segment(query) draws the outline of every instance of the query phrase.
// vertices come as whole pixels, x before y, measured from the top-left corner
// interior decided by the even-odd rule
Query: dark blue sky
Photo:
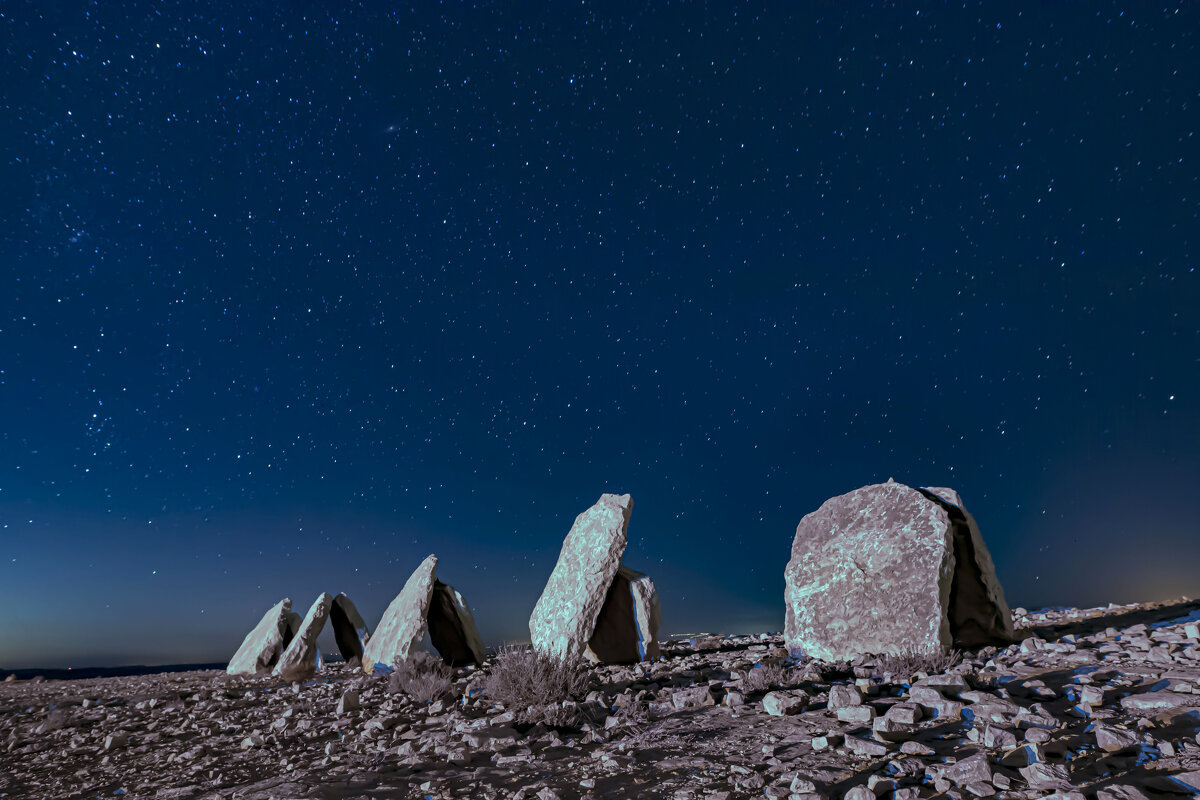
[[[1012,605],[1125,603],[1199,592],[1200,536],[1200,276],[1196,272],[1200,8],[1187,4],[973,4],[958,8],[653,3],[649,9],[615,11],[612,4],[454,4],[386,12],[377,5],[12,2],[0,11],[0,582],[9,600],[0,620],[0,666],[222,661],[267,607],[287,595],[303,610],[319,591],[348,592],[371,625],[423,556],[438,552],[441,573],[473,603],[485,641],[519,638],[572,519],[606,490],[635,495],[627,562],[659,582],[666,632],[781,629],[784,568],[796,522],[828,497],[883,479],[956,487],[980,522]]]

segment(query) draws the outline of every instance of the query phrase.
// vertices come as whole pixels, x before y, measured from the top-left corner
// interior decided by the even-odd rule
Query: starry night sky
[[[319,591],[346,591],[371,625],[426,553],[473,605],[485,642],[527,637],[526,621],[573,519],[607,490],[635,496],[626,563],[658,582],[666,633],[781,630],[783,573],[796,523],[828,497],[885,479],[958,488],[982,527],[1012,606],[1144,601],[1200,592],[1200,276],[1196,271],[1200,5],[990,3],[960,7],[698,4],[418,4],[419,10],[330,3],[27,2],[0,8],[0,587],[0,664],[9,667],[224,661],[267,607],[287,595],[302,613]]]

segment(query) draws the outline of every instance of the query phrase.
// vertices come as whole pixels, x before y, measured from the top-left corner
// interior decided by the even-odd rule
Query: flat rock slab
[[[227,666],[227,673],[233,675],[253,675],[269,673],[277,662],[285,643],[285,638],[289,631],[289,617],[295,616],[291,610],[291,601],[286,597],[266,612],[255,627],[246,635],[241,645]]]
[[[289,680],[299,680],[309,677],[316,672],[320,664],[320,654],[317,640],[329,616],[333,597],[327,593],[322,593],[313,603],[301,623],[298,633],[281,656],[273,671],[277,675]]]
[[[426,631],[428,615],[436,577],[437,556],[430,554],[413,572],[398,595],[390,603],[366,647],[362,659],[362,671],[368,674],[374,674],[376,664],[389,668],[408,659],[409,655],[419,644]]]
[[[627,541],[627,531],[633,503],[631,496],[606,493],[592,506],[577,517],[562,546],[558,560],[534,609],[529,624],[532,644],[536,649],[562,657],[584,654],[596,628],[596,622],[618,570]]]
[[[785,571],[786,643],[793,653],[830,660],[848,659],[863,653],[927,652],[1012,637],[1011,617],[986,547],[956,493],[947,489],[920,490],[891,482],[864,487],[831,499],[802,519],[795,533],[790,560]]]

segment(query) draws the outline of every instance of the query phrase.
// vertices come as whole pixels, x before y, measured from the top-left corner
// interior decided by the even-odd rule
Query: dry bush
[[[788,681],[788,670],[780,663],[766,663],[752,668],[748,671],[743,683],[744,690],[748,692],[765,692]]]
[[[580,655],[563,658],[514,645],[504,645],[497,654],[483,685],[484,694],[493,701],[519,712],[534,706],[562,705],[563,700],[577,700],[586,693],[590,678],[587,664]]]
[[[393,693],[402,692],[418,703],[425,704],[444,697],[449,693],[452,685],[452,671],[441,659],[427,652],[420,651],[412,654],[406,661],[399,663],[388,677],[388,690]]]
[[[920,672],[930,675],[944,674],[958,664],[962,658],[961,651],[942,648],[921,650],[911,647],[906,647],[893,654],[886,654],[879,659],[877,669],[880,675],[890,674],[893,678],[905,680]]]

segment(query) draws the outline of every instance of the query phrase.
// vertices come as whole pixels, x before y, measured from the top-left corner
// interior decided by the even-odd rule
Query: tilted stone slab
[[[661,615],[656,589],[648,576],[621,565],[610,586],[596,621],[595,627],[584,654],[589,660],[604,663],[630,663],[659,657],[660,651],[656,637],[660,624]]]
[[[989,552],[975,520],[955,490],[943,487],[925,487],[919,490],[926,496],[942,504],[949,514],[954,527],[955,566],[956,574],[964,580],[954,580],[952,588],[950,616],[953,623],[952,635],[956,646],[971,647],[997,641],[1007,641],[1014,638],[1011,613]]]
[[[389,668],[408,659],[409,655],[419,644],[426,630],[428,614],[436,578],[437,557],[431,553],[410,576],[400,592],[389,605],[366,646],[362,658],[362,668],[365,673],[373,674],[376,664]]]
[[[318,638],[329,616],[333,597],[327,593],[321,593],[310,607],[300,626],[299,631],[283,653],[272,672],[288,680],[301,680],[315,674],[320,665]]]
[[[627,529],[633,504],[631,496],[606,493],[590,508],[578,515],[562,546],[557,562],[528,622],[534,649],[562,657],[584,654],[595,630],[596,622],[618,569],[627,541]]]
[[[339,593],[333,600],[330,612],[330,623],[334,631],[335,641],[342,656],[347,661],[363,656],[364,648],[370,637],[369,629],[355,606],[344,593]]]
[[[436,579],[427,618],[431,642],[446,663],[456,666],[483,663],[484,647],[476,627],[473,615],[463,596],[449,584]]]
[[[785,639],[790,651],[828,660],[849,659],[860,653],[893,653],[908,649],[922,651],[1008,640],[1012,635],[1011,617],[985,544],[956,493],[945,489],[923,491],[889,481],[832,498],[803,518],[797,529],[785,575]]]
[[[292,613],[290,609],[291,603],[286,597],[265,613],[259,622],[245,637],[242,643],[227,666],[227,673],[233,675],[256,675],[269,673],[276,663],[283,649],[285,637],[288,631],[288,615]]]

